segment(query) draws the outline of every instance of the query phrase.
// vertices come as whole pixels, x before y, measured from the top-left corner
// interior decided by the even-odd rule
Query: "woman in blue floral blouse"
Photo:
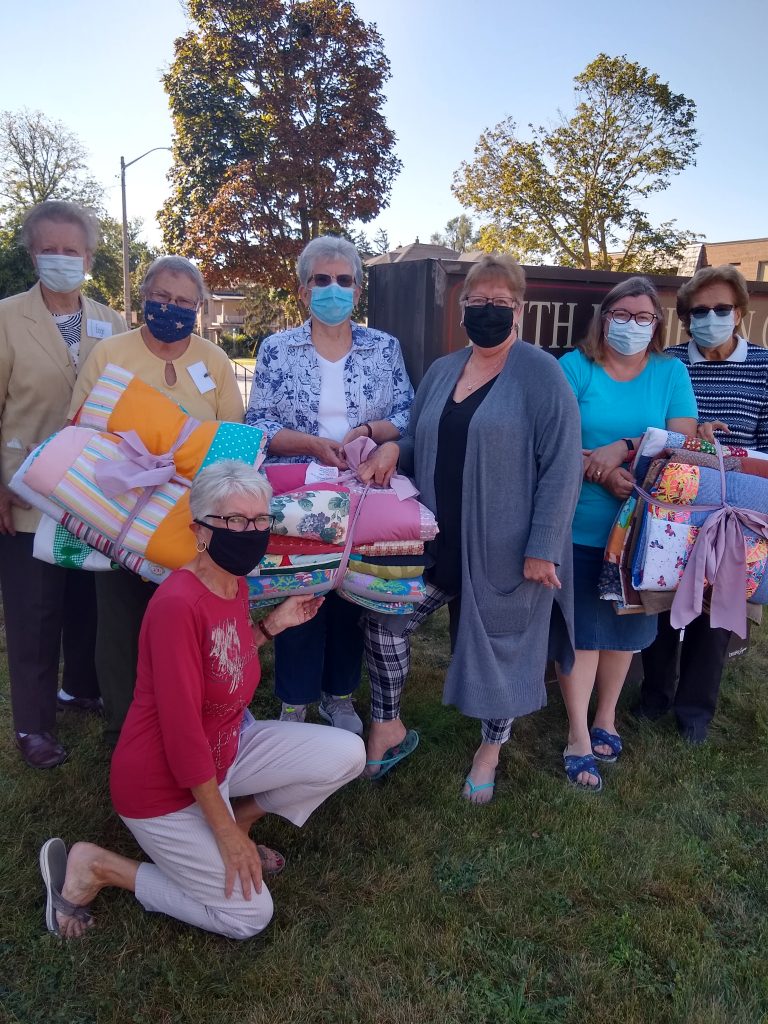
[[[395,467],[398,448],[387,443],[397,441],[407,428],[413,393],[396,337],[354,323],[350,318],[361,293],[362,263],[354,245],[345,239],[328,235],[311,240],[298,258],[299,296],[311,313],[304,325],[265,338],[260,347],[245,421],[264,431],[268,441],[268,459],[274,462],[314,462],[344,470],[343,445],[359,436],[369,436],[380,446],[362,468],[361,477],[386,486]],[[320,700],[319,714],[333,725],[362,735],[363,726],[350,697],[360,683],[363,637],[358,625],[360,609],[331,593],[313,620],[282,635],[275,642],[275,689],[282,702],[281,721],[304,721],[308,704]]]

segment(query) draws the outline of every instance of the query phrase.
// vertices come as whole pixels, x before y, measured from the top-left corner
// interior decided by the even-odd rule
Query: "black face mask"
[[[247,575],[257,566],[266,553],[270,535],[270,530],[249,530],[241,532],[230,531],[225,527],[212,527],[205,523],[199,523],[211,531],[212,535],[208,545],[208,552],[214,563],[227,572],[238,577]]]
[[[485,348],[492,348],[498,346],[508,338],[512,329],[514,313],[512,308],[495,306],[490,303],[479,307],[465,306],[463,319],[466,332],[471,341],[477,346]]]

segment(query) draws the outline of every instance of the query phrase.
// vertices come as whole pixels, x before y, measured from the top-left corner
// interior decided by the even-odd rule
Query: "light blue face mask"
[[[326,325],[335,326],[340,324],[351,317],[354,305],[354,288],[344,288],[333,282],[325,287],[314,286],[311,291],[310,300],[310,312],[319,320]]]
[[[651,342],[654,324],[638,325],[634,320],[630,320],[626,323],[621,323],[611,320],[609,324],[607,335],[607,343],[618,353],[624,355],[633,355],[644,351]]]
[[[730,340],[735,330],[735,315],[733,310],[726,316],[718,316],[714,310],[709,310],[705,318],[690,317],[690,329],[694,342],[701,348],[717,348]]]
[[[38,254],[35,261],[39,278],[42,284],[53,292],[66,293],[77,290],[83,282],[85,278],[83,258],[65,255],[45,254]]]

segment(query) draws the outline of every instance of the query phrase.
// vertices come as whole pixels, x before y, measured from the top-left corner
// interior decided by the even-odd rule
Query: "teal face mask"
[[[335,326],[340,324],[351,317],[354,305],[354,288],[342,288],[335,281],[328,285],[323,287],[314,286],[311,291],[310,302],[310,310],[313,316],[326,325]]]

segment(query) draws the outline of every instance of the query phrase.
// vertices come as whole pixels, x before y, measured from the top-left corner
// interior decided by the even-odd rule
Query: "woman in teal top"
[[[599,793],[603,783],[596,761],[615,762],[623,749],[615,724],[616,705],[634,652],[651,645],[656,633],[656,616],[616,614],[611,603],[600,600],[597,587],[606,541],[622,501],[631,493],[634,479],[624,465],[649,426],[696,434],[697,410],[690,379],[682,363],[663,354],[663,311],[652,283],[643,277],[632,277],[613,288],[598,309],[583,347],[564,356],[559,362],[579,402],[584,460],[584,480],[573,523],[576,661],[570,675],[558,674],[569,720],[569,737],[564,753],[565,772],[571,784]],[[592,730],[588,725],[588,709],[595,682],[599,696]]]

